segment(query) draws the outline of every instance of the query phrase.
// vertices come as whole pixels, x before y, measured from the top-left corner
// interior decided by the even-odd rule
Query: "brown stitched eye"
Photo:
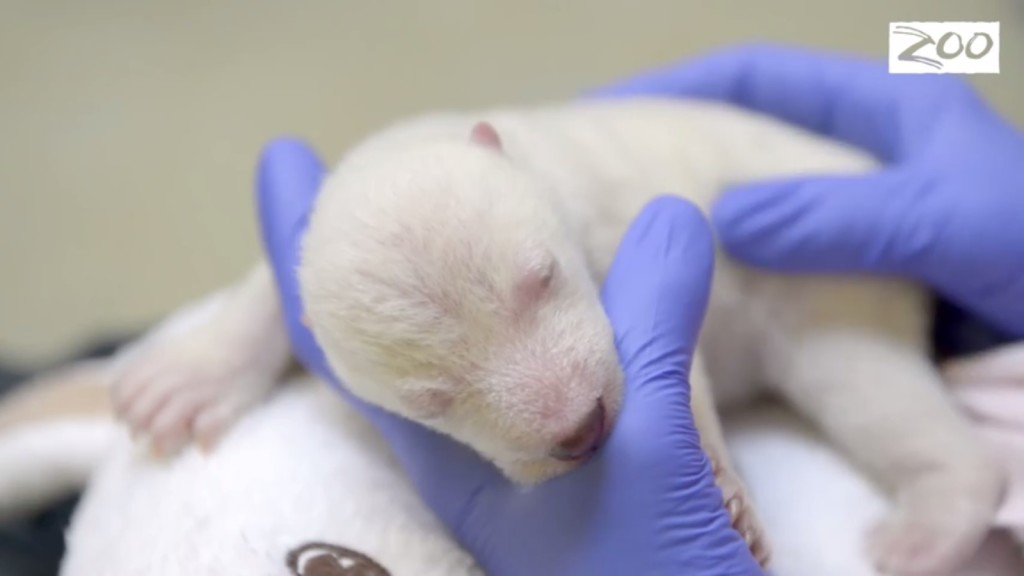
[[[294,576],[389,576],[390,572],[367,555],[345,547],[319,542],[310,542],[290,551],[285,561]]]

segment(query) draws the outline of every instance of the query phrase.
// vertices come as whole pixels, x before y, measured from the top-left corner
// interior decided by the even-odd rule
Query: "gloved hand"
[[[664,95],[719,99],[750,108],[860,147],[876,155],[887,166],[879,173],[865,177],[803,178],[745,186],[725,192],[713,210],[711,218],[725,250],[750,264],[794,272],[867,272],[906,276],[927,284],[941,294],[1011,334],[1024,334],[1024,135],[999,116],[962,79],[949,75],[889,75],[884,63],[784,47],[755,45],[721,50],[596,91],[594,96]]]
[[[353,399],[334,378],[313,338],[300,321],[302,310],[295,273],[299,243],[324,169],[314,153],[299,141],[281,140],[269,145],[262,158],[258,186],[258,201],[265,247],[278,281],[290,335],[298,356],[307,367],[330,382],[366,413],[390,443],[422,497],[490,576],[715,575],[761,574],[743,539],[733,529],[699,442],[689,408],[688,375],[692,351],[706,308],[713,255],[709,226],[695,207],[679,199],[662,198],[647,206],[626,235],[602,293],[626,375],[625,407],[605,447],[582,468],[525,492],[517,488],[467,448],[418,425]]]

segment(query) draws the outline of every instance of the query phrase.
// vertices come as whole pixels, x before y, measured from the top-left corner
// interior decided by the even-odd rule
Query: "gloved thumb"
[[[264,251],[275,278],[284,312],[284,318],[294,350],[306,367],[324,378],[331,378],[326,363],[311,333],[301,322],[303,314],[298,283],[295,271],[299,261],[300,244],[325,171],[322,162],[308,145],[294,138],[283,137],[274,140],[264,147],[260,157],[256,178],[256,207]]]
[[[689,374],[707,307],[714,262],[713,240],[709,224],[696,206],[686,200],[667,196],[653,200],[637,216],[623,237],[601,292],[605,309],[615,333],[616,344],[626,379],[624,409],[619,417],[609,450],[616,451],[624,445],[628,454],[620,457],[635,464],[624,469],[649,469],[665,458],[664,447],[656,447],[652,439],[671,445],[673,480],[685,480],[674,489],[687,492],[687,498],[713,488],[710,470],[705,464],[690,406]],[[711,515],[719,512],[720,506],[712,505]],[[651,448],[650,462],[643,462]]]
[[[653,534],[672,535],[653,545],[667,557],[676,557],[683,548],[702,551],[675,570],[723,574],[760,574],[755,561],[742,537],[733,528],[701,443],[692,412],[689,375],[706,312],[714,267],[714,247],[712,229],[699,208],[684,199],[667,196],[653,200],[639,213],[623,237],[601,293],[613,329],[626,380],[625,403],[603,457],[610,465],[603,469],[604,480],[613,485],[637,486],[636,471],[643,470],[646,477],[643,493],[622,498],[633,512],[659,510],[653,523],[631,537],[646,538]],[[606,568],[624,561],[613,555],[603,561]],[[609,551],[620,549],[623,541],[606,543]]]
[[[706,311],[714,262],[713,239],[709,224],[696,206],[680,198],[665,196],[651,201],[634,220],[622,239],[602,290],[602,298],[606,312],[614,328],[617,346],[624,370],[638,383],[654,380],[653,376],[672,370],[682,382],[687,379],[693,354]]]
[[[812,177],[739,186],[726,191],[711,209],[711,220],[723,248],[737,259],[756,266],[789,272],[888,273],[918,275],[930,253],[937,234],[936,220],[921,178],[909,170],[898,169],[857,176]]]

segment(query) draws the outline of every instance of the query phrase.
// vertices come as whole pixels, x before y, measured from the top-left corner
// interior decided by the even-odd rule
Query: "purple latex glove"
[[[876,155],[887,167],[878,174],[865,177],[805,178],[746,186],[727,191],[713,209],[712,221],[726,251],[752,264],[792,272],[861,272],[895,274],[916,279],[1006,331],[1024,336],[1024,140],[1024,136],[988,106],[965,80],[951,75],[889,75],[884,62],[773,45],[753,45],[723,50],[636,77],[595,93],[600,96],[663,95],[720,99],[759,111],[860,147]]]
[[[740,575],[762,574],[744,542],[732,528],[699,441],[689,408],[688,372],[695,338],[704,316],[713,261],[710,227],[696,208],[680,199],[657,199],[643,211],[625,237],[602,294],[626,375],[626,394],[623,412],[604,448],[582,468],[528,491],[519,490],[463,445],[352,398],[334,378],[311,335],[300,322],[302,311],[295,273],[298,248],[324,167],[308,147],[294,140],[280,140],[265,148],[260,167],[258,201],[266,252],[275,271],[295,352],[308,368],[329,381],[368,415],[392,446],[425,501],[491,576]]]

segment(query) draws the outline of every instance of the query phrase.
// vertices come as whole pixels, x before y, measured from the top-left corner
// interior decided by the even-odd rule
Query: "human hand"
[[[694,206],[680,199],[664,198],[653,202],[641,213],[623,240],[602,294],[626,377],[624,406],[607,442],[591,460],[573,472],[526,491],[509,483],[496,469],[461,444],[353,398],[334,377],[314,339],[301,322],[302,310],[295,272],[300,242],[324,169],[312,151],[300,142],[282,139],[269,146],[262,157],[258,185],[258,203],[265,249],[277,279],[293,348],[306,367],[333,384],[370,418],[388,441],[423,499],[490,576],[663,574],[752,575],[761,573],[744,540],[730,527],[730,520],[700,444],[689,407],[688,374],[696,337],[705,312],[714,256],[709,226]]]
[[[994,112],[965,81],[950,75],[889,75],[884,63],[788,47],[755,45],[722,50],[660,70],[649,72],[595,92],[595,96],[655,95],[719,99],[752,109],[862,148],[876,155],[886,166],[878,173],[862,177],[818,177],[759,183],[728,190],[712,209],[712,220],[725,250],[750,264],[793,272],[860,272],[894,274],[914,278],[1004,330],[1024,336],[1024,202],[1024,135]]]

